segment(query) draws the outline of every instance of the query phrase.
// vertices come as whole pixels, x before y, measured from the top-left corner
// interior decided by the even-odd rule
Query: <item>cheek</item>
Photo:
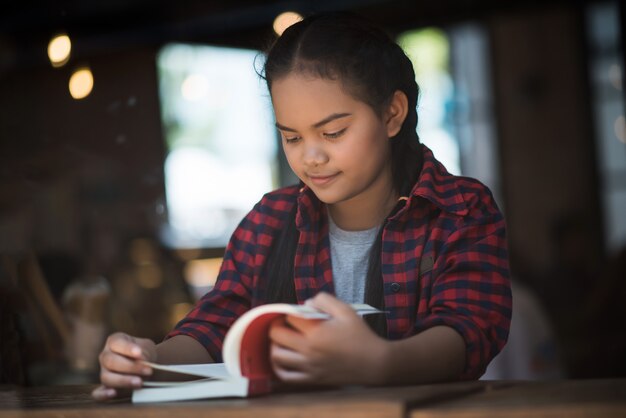
[[[389,158],[389,152],[390,152],[388,140],[384,137],[371,135],[372,136],[362,136],[361,140],[355,141],[346,149],[341,154],[343,157],[345,163],[356,167],[365,168],[369,168],[380,165],[384,161]]]
[[[283,144],[283,151],[288,163],[292,170],[293,171],[297,174],[299,169],[298,164],[297,152],[291,147],[285,146],[284,142]]]

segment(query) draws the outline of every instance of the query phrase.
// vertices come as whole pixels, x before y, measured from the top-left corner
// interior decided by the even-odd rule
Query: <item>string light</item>
[[[68,35],[64,34],[60,34],[52,38],[49,43],[47,51],[49,59],[53,67],[60,67],[64,65],[69,61],[71,50],[71,41]]]
[[[304,18],[300,14],[291,11],[287,11],[282,13],[276,17],[273,23],[273,28],[276,34],[280,36],[287,28],[296,23],[302,20]]]
[[[93,74],[89,68],[84,67],[78,69],[74,72],[70,78],[69,83],[69,88],[71,96],[75,99],[82,99],[88,96],[91,92],[93,88],[94,83]]]

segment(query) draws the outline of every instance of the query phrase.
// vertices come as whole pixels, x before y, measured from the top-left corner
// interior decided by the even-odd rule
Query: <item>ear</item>
[[[393,137],[398,134],[408,114],[408,100],[406,94],[400,90],[396,90],[384,114],[384,121],[386,125],[387,134],[389,138]]]

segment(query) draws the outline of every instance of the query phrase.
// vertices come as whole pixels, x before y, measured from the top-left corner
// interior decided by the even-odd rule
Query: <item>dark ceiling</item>
[[[205,42],[262,47],[264,35],[269,33],[274,17],[283,11],[292,10],[306,14],[329,10],[353,10],[391,28],[397,29],[450,23],[459,20],[484,18],[493,13],[517,11],[535,7],[546,7],[558,3],[584,3],[584,0],[525,0],[412,0],[303,0],[297,1],[209,0],[166,1],[162,0],[68,0],[45,2],[30,5],[26,2],[16,2],[4,5],[0,17],[0,71],[17,67],[21,68],[46,63],[41,46],[46,45],[51,36],[59,32],[66,32],[72,37],[75,55],[86,57],[114,50],[160,44],[170,41]]]
[[[560,2],[555,0],[508,0],[504,1],[490,0],[319,0],[279,1],[239,0],[191,0],[175,1],[153,0],[111,0],[103,1],[83,0],[38,2],[35,6],[25,1],[3,5],[0,17],[0,32],[25,34],[53,30],[59,25],[68,26],[84,33],[93,33],[101,30],[126,28],[137,25],[147,26],[183,23],[190,19],[212,16],[219,19],[245,18],[245,25],[260,25],[269,16],[283,10],[294,10],[306,13],[325,10],[349,9],[375,13],[379,17],[399,19],[420,16],[424,19],[444,19],[462,14],[482,13],[493,10],[541,5]],[[562,3],[577,3],[583,1],[571,0]]]

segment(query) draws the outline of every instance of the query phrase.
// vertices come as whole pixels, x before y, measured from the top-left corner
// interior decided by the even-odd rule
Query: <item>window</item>
[[[260,198],[278,185],[277,137],[273,125],[273,114],[265,83],[255,72],[255,66],[262,64],[263,57],[257,51],[220,47],[173,44],[163,48],[158,57],[158,68],[163,130],[166,142],[165,181],[169,224],[163,228],[162,237],[166,245],[175,248],[197,248],[224,247],[238,223]]]
[[[430,148],[438,160],[453,174],[460,174],[476,178],[488,186],[502,208],[497,142],[492,111],[493,105],[489,72],[488,39],[485,29],[478,24],[465,23],[445,29],[429,28],[405,32],[399,36],[398,41],[413,62],[417,81],[421,91],[418,103],[418,130],[420,141]]]
[[[420,141],[431,149],[438,160],[453,174],[459,175],[461,172],[458,141],[452,134],[453,129],[450,116],[450,106],[453,95],[453,84],[449,69],[450,47],[448,37],[444,31],[434,28],[427,28],[403,33],[399,36],[398,42],[412,62],[416,75],[416,80],[420,89],[420,95],[418,99],[418,133],[420,137]]]

